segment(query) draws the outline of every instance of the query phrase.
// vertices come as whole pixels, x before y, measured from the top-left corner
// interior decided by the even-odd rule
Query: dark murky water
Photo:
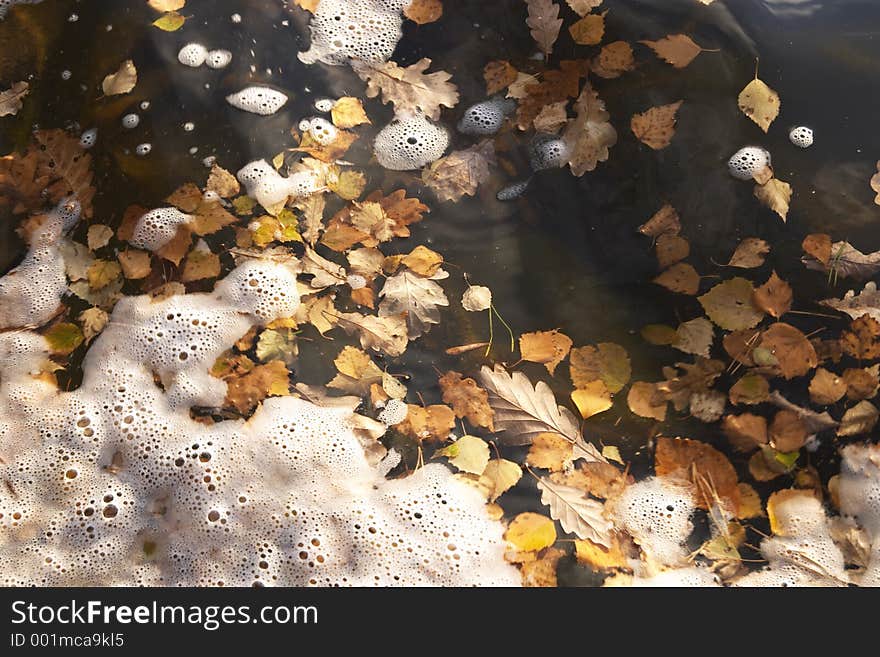
[[[420,390],[428,402],[438,399],[437,370],[474,370],[480,354],[455,359],[442,354],[447,346],[488,339],[487,317],[455,310],[463,287],[459,272],[492,288],[496,305],[516,333],[560,327],[578,345],[612,340],[626,347],[634,361],[633,379],[655,380],[679,352],[646,344],[637,333],[646,323],[675,323],[701,315],[696,300],[665,292],[648,281],[658,272],[649,240],[635,230],[666,201],[678,208],[697,271],[714,275],[742,237],[755,236],[769,240],[774,250],[756,280],[765,280],[772,267],[795,287],[795,309],[812,310],[812,300],[840,294],[847,288],[829,289],[823,275],[803,271],[800,243],[807,232],[828,232],[868,252],[880,248],[877,212],[868,183],[878,157],[877,108],[871,92],[880,73],[880,4],[873,0],[718,0],[708,9],[692,0],[607,0],[606,40],[656,39],[670,33],[687,33],[708,50],[683,71],[671,68],[637,45],[638,69],[615,80],[594,80],[620,136],[608,162],[579,179],[563,169],[541,172],[524,198],[506,204],[495,201],[495,192],[512,180],[500,167],[475,198],[441,204],[410,177],[367,166],[368,189],[405,186],[431,206],[431,213],[408,240],[390,243],[402,254],[421,242],[444,254],[453,275],[447,292],[453,303],[440,324],[389,367],[412,376],[411,390]],[[271,157],[292,142],[288,129],[313,111],[315,98],[362,94],[363,84],[347,67],[303,66],[295,57],[308,43],[305,13],[276,0],[189,0],[183,13],[192,17],[178,33],[167,34],[149,26],[155,15],[143,2],[120,0],[49,0],[38,6],[17,8],[0,25],[0,87],[19,79],[30,80],[33,97],[19,117],[0,119],[0,153],[26,145],[31,127],[98,127],[96,220],[116,226],[127,204],[155,205],[184,181],[204,181],[202,158],[211,155],[233,172],[252,158]],[[525,70],[533,50],[522,0],[446,0],[441,22],[420,27],[408,22],[395,58],[403,66],[426,56],[452,75],[462,95],[458,108],[444,112],[444,122],[452,127],[467,106],[484,98],[482,67],[492,59],[507,59]],[[778,176],[792,184],[794,194],[787,224],[755,202],[751,186],[731,180],[724,163],[735,150],[750,142],[770,149]],[[613,410],[591,420],[587,437],[618,445],[636,473],[646,472],[650,424],[630,417],[621,398]],[[684,98],[673,145],[658,153],[639,144],[627,129],[631,114]],[[760,77],[781,94],[782,112],[766,136],[737,110],[736,94],[753,76],[756,57],[760,57]],[[276,85],[291,94],[289,105],[272,117],[259,117],[234,110],[221,99],[254,81]],[[332,360],[343,344],[318,340],[302,347],[298,378],[324,384],[333,374]],[[221,71],[185,68],[176,62],[177,49],[190,40],[234,51],[233,65]],[[140,81],[132,94],[97,100],[102,78],[130,56],[137,64]],[[513,132],[500,142],[500,155],[525,176],[524,138]],[[0,267],[7,270],[21,253],[8,217],[0,226]],[[815,129],[816,145],[804,151],[788,143],[788,128],[801,123]],[[728,449],[699,422],[684,419],[666,425]],[[152,104],[136,130],[124,131],[118,120],[146,99]],[[524,480],[518,503],[505,505],[510,512],[538,504],[531,483]],[[585,53],[562,38],[553,58],[581,58]],[[371,102],[368,111],[376,127],[391,117],[390,107]],[[346,159],[368,162],[369,138],[363,138]],[[567,581],[587,584],[591,579],[572,565]],[[152,142],[152,154],[142,159],[132,153],[140,142]],[[508,356],[501,338],[494,353],[498,360]],[[745,457],[735,456],[732,462],[744,474]],[[544,368],[525,366],[525,372],[538,376]],[[236,11],[243,17],[239,25],[229,20]],[[196,124],[193,132],[182,130],[188,120]],[[459,135],[453,147],[470,143]]]

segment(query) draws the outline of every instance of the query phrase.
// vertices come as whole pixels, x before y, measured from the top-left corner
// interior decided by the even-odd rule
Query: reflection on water
[[[657,273],[654,254],[636,228],[667,201],[679,210],[697,271],[713,271],[713,262],[725,262],[741,237],[757,236],[773,244],[770,263],[804,300],[828,297],[821,277],[805,274],[799,263],[801,239],[809,232],[829,232],[867,252],[880,248],[868,181],[876,163],[876,108],[867,97],[880,71],[880,44],[865,26],[880,25],[880,3],[864,0],[716,0],[708,9],[691,0],[607,0],[607,32],[622,40],[656,39],[670,33],[687,33],[708,50],[682,71],[640,53],[638,69],[618,80],[594,82],[621,136],[608,162],[580,179],[561,169],[539,172],[524,197],[507,204],[494,200],[497,190],[529,173],[524,139],[512,132],[498,142],[503,163],[474,198],[439,204],[411,176],[366,166],[370,189],[406,185],[412,194],[425,196],[433,211],[408,240],[393,245],[403,254],[421,242],[443,254],[451,269],[493,289],[496,306],[517,333],[559,327],[578,345],[613,340],[623,345],[633,358],[634,379],[655,379],[669,352],[645,344],[637,332],[645,324],[692,317],[695,300],[661,294],[648,282]],[[292,142],[289,128],[313,113],[315,98],[362,94],[363,84],[348,67],[304,66],[295,57],[308,43],[305,13],[278,1],[188,0],[187,13],[194,16],[179,33],[167,34],[148,26],[154,15],[143,2],[55,0],[14,12],[0,26],[0,66],[6,81],[29,79],[36,99],[18,120],[0,122],[0,152],[26,144],[29,126],[98,128],[99,140],[93,151],[97,177],[96,218],[115,227],[129,203],[155,206],[183,181],[204,179],[203,158],[210,156],[232,171],[254,158],[270,158]],[[462,96],[458,108],[444,113],[444,123],[454,127],[465,108],[485,97],[481,68],[492,59],[507,58],[526,69],[533,50],[520,0],[446,0],[443,21],[423,26],[409,23],[394,59],[404,66],[426,56],[452,75]],[[486,339],[485,317],[452,308],[426,338],[411,345],[398,368],[412,377],[411,389],[436,394],[436,370],[473,368],[480,360],[477,353],[454,359],[443,354],[444,347]],[[724,163],[734,151],[751,142],[771,150],[775,169],[796,190],[787,224],[755,204],[751,187],[732,182]],[[673,144],[661,152],[650,151],[630,137],[627,122],[632,113],[684,98]],[[753,74],[760,55],[760,75],[782,98],[782,113],[767,137],[741,116],[734,99]],[[621,408],[593,421],[593,436],[617,444],[637,475],[645,471],[646,424],[633,422]],[[289,104],[272,117],[237,112],[221,99],[251,83],[275,84],[290,95]],[[192,69],[177,64],[176,53],[189,40],[236,54],[226,70]],[[333,377],[334,342],[317,342],[302,351],[297,376],[321,384]],[[137,62],[140,81],[132,94],[94,101],[101,79],[129,57]],[[816,144],[806,151],[788,143],[788,126],[809,125],[816,131]],[[13,264],[21,249],[7,221],[0,234],[3,269]],[[681,434],[715,440],[699,422],[685,419],[676,427]],[[362,139],[346,158],[360,163],[370,160],[369,139]],[[565,59],[584,55],[568,40],[561,40],[554,57]],[[383,126],[392,115],[389,106],[369,108],[374,126]],[[524,508],[536,505],[532,483],[524,480],[519,504]],[[140,126],[125,130],[119,119],[128,112],[140,113]],[[145,141],[154,146],[148,158],[135,156],[134,147]],[[451,148],[467,147],[473,140],[458,134]],[[569,581],[585,583],[579,570]],[[75,10],[80,20],[66,21]]]

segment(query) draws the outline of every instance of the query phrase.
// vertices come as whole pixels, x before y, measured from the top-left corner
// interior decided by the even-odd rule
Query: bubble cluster
[[[442,157],[449,144],[449,135],[445,128],[430,121],[420,113],[412,116],[395,118],[377,134],[374,143],[374,152],[380,165],[388,169],[401,171],[418,169]]]
[[[404,421],[408,414],[408,406],[404,401],[397,399],[390,399],[383,410],[379,413],[377,419],[387,426],[392,426]]]
[[[149,154],[152,150],[152,144],[146,142],[137,145],[135,149],[136,155],[141,156],[145,156]]]
[[[282,92],[265,86],[250,86],[226,97],[227,102],[235,108],[248,112],[264,116],[271,115],[277,112],[288,101],[288,96]]]
[[[83,148],[88,149],[94,146],[97,141],[97,136],[98,132],[96,128],[92,128],[83,132],[80,138],[80,144]]]
[[[208,50],[202,44],[196,43],[188,43],[179,50],[177,58],[179,62],[184,65],[195,68],[202,66],[205,62],[208,55]]]
[[[383,62],[389,59],[402,35],[401,29],[403,20],[401,12],[412,0],[321,0],[310,21],[311,45],[309,50],[298,54],[299,59],[308,65],[319,61],[327,64],[336,65],[347,63],[351,59],[369,62]]]
[[[307,196],[315,192],[318,186],[317,179],[311,171],[302,171],[285,178],[268,163],[264,160],[257,160],[248,164],[237,172],[237,178],[246,188],[249,195],[265,208],[270,208],[285,203],[290,196],[296,198]]]
[[[140,123],[140,116],[134,113],[130,113],[122,116],[121,123],[124,129],[133,129],[137,127]]]
[[[209,68],[216,69],[223,69],[231,63],[233,56],[230,51],[222,49],[216,49],[208,52],[206,56],[205,63]]]
[[[801,148],[809,148],[813,143],[813,130],[804,126],[792,128],[789,134],[790,141],[795,145]]]
[[[538,134],[532,141],[529,146],[529,154],[530,166],[535,171],[539,171],[554,168],[559,168],[564,166],[568,159],[568,148],[564,141],[560,138],[552,135]]]
[[[173,239],[179,227],[188,223],[192,219],[191,215],[186,214],[174,207],[165,207],[152,210],[141,216],[138,220],[129,243],[134,246],[154,251],[159,249]]]
[[[496,197],[498,201],[511,201],[516,199],[523,195],[528,188],[531,182],[531,178],[525,180],[516,182],[506,186],[497,192]]]
[[[484,101],[473,105],[467,109],[458,124],[459,133],[472,135],[493,135],[499,131],[507,115],[515,109],[515,102],[510,99],[497,98]]]
[[[324,113],[330,112],[333,108],[335,104],[335,100],[324,98],[315,101],[314,105],[317,111]]]
[[[309,132],[316,142],[323,145],[331,144],[337,139],[338,132],[335,126],[324,118],[316,117],[309,122]]]
[[[728,161],[728,168],[731,175],[740,180],[749,180],[753,179],[754,175],[762,170],[771,164],[771,160],[770,153],[763,148],[751,146],[747,146],[736,152]]]

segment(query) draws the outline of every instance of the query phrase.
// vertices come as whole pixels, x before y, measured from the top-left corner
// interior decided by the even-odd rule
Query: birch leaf
[[[568,6],[580,16],[582,17],[590,13],[591,10],[602,4],[603,0],[566,0]]]
[[[678,101],[671,104],[649,108],[646,112],[634,115],[631,120],[631,128],[636,137],[645,144],[655,150],[661,150],[669,145],[675,133],[676,114],[683,101]]]
[[[596,45],[600,43],[604,35],[605,27],[604,19],[607,11],[601,14],[588,14],[569,27],[569,32],[575,42],[580,45]]]
[[[432,163],[422,171],[422,181],[433,190],[439,200],[457,202],[465,195],[474,196],[479,185],[487,181],[490,176],[490,166],[495,164],[496,160],[493,142],[488,139],[479,144],[452,153]]]
[[[752,120],[766,133],[770,125],[779,114],[781,103],[779,95],[756,76],[740,93],[738,99],[738,104],[741,111]]]
[[[129,59],[122,63],[116,72],[105,77],[102,83],[102,89],[105,96],[124,94],[130,92],[135,86],[137,82],[137,71],[133,61]]]
[[[669,64],[676,68],[685,68],[704,50],[689,37],[683,34],[677,34],[675,35],[669,35],[659,40],[655,41],[644,40],[640,42],[653,50],[657,56],[661,58]]]
[[[766,183],[762,185],[758,184],[755,186],[754,195],[767,207],[777,213],[784,223],[786,221],[792,192],[791,186],[787,183],[776,178],[772,178]]]
[[[442,456],[446,456],[451,464],[461,471],[481,476],[488,464],[490,455],[489,446],[484,440],[474,436],[465,435],[439,452]]]
[[[587,539],[605,547],[610,547],[613,524],[603,516],[604,505],[590,497],[581,489],[556,483],[545,477],[540,479],[537,484],[542,493],[541,502],[549,507],[551,517],[559,522],[565,532],[576,534],[580,539]]]

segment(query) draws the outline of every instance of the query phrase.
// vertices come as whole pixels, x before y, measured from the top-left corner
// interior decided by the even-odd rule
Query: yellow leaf
[[[533,552],[551,546],[557,539],[555,524],[550,518],[531,512],[526,512],[520,514],[513,519],[508,527],[504,537],[506,541],[522,551]]]
[[[132,60],[127,60],[120,65],[116,73],[107,75],[102,82],[103,93],[108,96],[128,93],[134,88],[137,82],[137,70]]]
[[[176,11],[183,8],[185,5],[186,0],[149,0],[148,5],[153,9],[160,12]]]
[[[789,184],[776,178],[772,178],[763,185],[756,184],[754,191],[754,195],[767,207],[779,215],[784,223],[787,219],[787,214],[789,210],[789,206],[792,193],[792,189]]]
[[[683,101],[678,101],[671,104],[651,108],[643,113],[634,115],[631,120],[631,128],[636,137],[654,150],[659,150],[668,146],[675,132],[676,114]]]
[[[342,97],[336,101],[331,110],[331,116],[333,124],[339,128],[345,129],[354,127],[363,124],[370,124],[371,122],[364,110],[361,100],[353,97]]]
[[[335,388],[361,397],[367,394],[371,384],[377,383],[381,384],[383,372],[364,351],[352,346],[345,346],[334,361],[338,373],[333,380],[328,383],[328,387]]]
[[[544,364],[551,375],[553,375],[556,367],[568,354],[572,344],[571,338],[555,330],[550,331],[540,331],[521,335],[519,341],[522,360]]]
[[[402,264],[419,275],[430,278],[438,271],[443,263],[443,257],[438,253],[419,244],[412,252],[404,257],[401,261]]]
[[[413,1],[404,8],[404,14],[407,18],[420,25],[430,23],[438,20],[443,15],[443,6],[441,0],[411,0]]]
[[[770,125],[779,114],[781,102],[777,93],[757,77],[740,92],[738,99],[738,104],[741,111],[758,125],[766,134]]]
[[[625,465],[624,460],[623,462],[618,446],[613,446],[607,445],[603,447],[602,452],[603,457],[604,457],[610,461],[614,461],[620,463],[621,465]]]
[[[665,420],[667,408],[667,402],[658,396],[657,384],[637,381],[631,385],[627,398],[628,408],[635,414],[641,417],[655,419],[661,422]]]
[[[117,280],[121,275],[121,267],[116,261],[96,260],[88,267],[87,275],[89,287],[94,290],[98,290]]]
[[[629,560],[616,539],[609,550],[587,539],[583,540],[575,539],[575,554],[578,562],[584,564],[597,571],[629,568]]]
[[[465,435],[438,453],[449,458],[449,462],[461,471],[481,476],[489,461],[489,445],[483,440],[475,436]]]
[[[255,367],[242,376],[233,376],[227,379],[227,401],[243,414],[247,413],[268,396],[286,396],[289,392],[289,373],[283,361],[276,360],[266,364]]]
[[[705,294],[698,298],[708,317],[717,325],[723,329],[733,331],[751,328],[760,322],[764,315],[753,303],[754,288],[751,282],[741,277],[736,277],[718,284]]]
[[[555,472],[563,470],[567,464],[571,462],[573,454],[573,447],[571,442],[556,434],[550,433],[542,433],[535,437],[530,447],[526,460],[528,464],[535,467],[548,469]]]
[[[152,25],[166,32],[174,32],[184,25],[187,18],[175,11],[171,11],[164,14],[152,23]]]
[[[360,197],[363,192],[366,185],[366,177],[363,172],[351,170],[344,170],[334,182],[328,182],[328,188],[340,197],[346,200],[354,200]]]
[[[201,280],[219,277],[221,266],[219,256],[206,249],[196,248],[189,253],[186,259],[181,277],[182,282],[186,283]]]
[[[571,393],[571,397],[578,409],[582,417],[586,419],[592,416],[610,409],[612,405],[611,397],[604,383],[600,380],[596,380],[588,383],[582,388],[575,390]]]
[[[65,355],[69,354],[77,348],[84,340],[83,333],[77,325],[72,323],[63,322],[55,324],[48,329],[43,335],[46,340],[52,353],[58,355]]]
[[[519,465],[508,460],[502,459],[494,459],[489,461],[481,477],[481,481],[485,481],[488,486],[488,497],[490,501],[494,502],[497,498],[516,484],[522,476],[522,471]]]
[[[409,436],[419,441],[425,441],[441,443],[446,441],[455,425],[455,414],[450,407],[443,405],[432,405],[425,407],[409,404],[407,417],[404,421],[396,425],[396,429],[401,433]]]

